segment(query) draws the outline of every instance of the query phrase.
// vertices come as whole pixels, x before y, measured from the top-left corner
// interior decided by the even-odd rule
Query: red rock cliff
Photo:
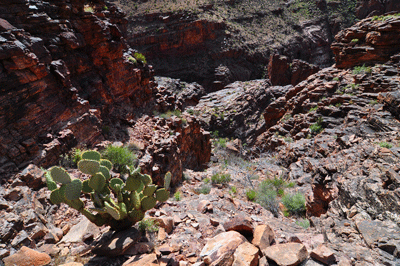
[[[113,118],[127,120],[135,118],[136,113],[145,111],[151,99],[154,86],[152,80],[152,70],[144,65],[130,63],[127,59],[133,51],[129,47],[124,39],[126,24],[123,14],[114,6],[102,1],[92,1],[90,5],[84,5],[85,1],[79,0],[36,1],[33,3],[27,0],[2,0],[0,4],[0,67],[0,177],[8,176],[12,172],[24,167],[29,162],[40,163],[45,166],[55,163],[61,153],[65,152],[68,148],[80,142],[90,145],[101,139],[101,120]]]

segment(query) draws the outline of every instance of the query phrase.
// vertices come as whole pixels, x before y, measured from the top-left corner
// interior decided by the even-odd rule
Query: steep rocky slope
[[[349,27],[358,19],[362,19],[369,15],[380,15],[387,12],[400,10],[397,1],[356,1],[352,0],[340,1],[305,1],[301,0],[287,1],[229,1],[221,0],[217,1],[199,0],[194,1],[180,0],[172,1],[154,0],[133,2],[124,0],[116,1],[129,15],[128,30],[129,43],[146,55],[155,68],[157,75],[178,78],[188,82],[198,82],[209,91],[221,89],[220,84],[226,85],[234,81],[242,81],[266,77],[268,63],[271,55],[276,54],[286,55],[291,60],[300,59],[316,65],[325,67],[333,64],[333,56],[329,47],[335,34],[340,30]]]
[[[151,80],[152,72],[147,66],[130,64],[127,58],[131,52],[123,37],[123,32],[126,21],[121,13],[113,6],[105,10],[106,4],[100,1],[91,7],[90,12],[84,11],[84,1],[68,1],[46,2],[38,1],[33,4],[26,1],[2,1],[0,5],[1,13],[1,54],[0,58],[1,110],[1,169],[2,176],[27,165],[30,160],[47,166],[56,162],[59,155],[78,143],[91,145],[102,138],[102,120],[113,117],[126,121],[133,118],[138,107],[144,109],[151,99],[154,86]]]
[[[174,188],[177,193],[165,203],[148,212],[146,218],[158,221],[160,227],[158,233],[139,234],[135,228],[115,235],[106,228],[96,228],[65,205],[53,206],[48,201],[49,192],[43,185],[43,172],[32,164],[0,189],[0,256],[7,266],[19,261],[28,261],[28,265],[63,265],[139,265],[230,265],[308,265],[345,265],[356,266],[384,265],[397,266],[400,262],[400,189],[399,108],[400,54],[392,54],[387,62],[367,66],[344,69],[333,67],[323,69],[295,86],[272,86],[265,80],[237,82],[213,94],[205,95],[200,85],[183,83],[170,79],[158,79],[160,83],[156,90],[159,111],[186,105],[187,114],[167,118],[143,116],[127,131],[131,141],[150,148],[143,149],[142,163],[144,167],[151,156],[156,163],[151,169],[153,176],[169,167],[180,170],[183,164],[201,164],[208,161],[209,134],[202,132],[197,121],[209,122],[218,117],[220,121],[225,121],[225,115],[238,126],[243,117],[256,122],[259,135],[249,125],[239,132],[252,132],[248,142],[253,146],[249,149],[236,140],[225,143],[220,139],[214,139],[213,161],[205,171],[185,170],[183,182]],[[284,188],[284,193],[303,193],[307,198],[306,216],[284,216],[287,210],[282,204],[273,209],[271,202],[262,205],[248,201],[246,193],[251,188],[258,189],[264,180],[278,178],[295,184]],[[385,19],[380,20],[367,19],[355,25],[353,31],[361,31],[362,24],[375,28],[385,21],[384,28],[396,30],[400,17]],[[230,174],[231,180],[222,184],[209,181],[217,174]],[[336,38],[346,50],[352,40],[343,41],[341,32]],[[183,143],[181,137],[193,135],[195,141]],[[236,131],[227,123],[219,128]],[[310,223],[310,228],[301,224],[306,217]],[[203,150],[193,151],[199,141]],[[184,156],[186,160],[177,160],[179,154]],[[70,169],[70,174],[77,175],[76,170]],[[252,109],[254,117],[245,112]],[[229,102],[233,99],[237,100],[236,105]],[[263,118],[259,115],[264,108]]]
[[[34,2],[22,1],[1,1],[0,6],[0,104],[0,140],[2,147],[0,154],[0,179],[8,178],[31,163],[46,167],[57,164],[60,156],[76,145],[93,147],[104,140],[125,141],[129,140],[128,128],[133,125],[145,113],[151,114],[157,104],[158,91],[154,81],[152,67],[134,58],[135,52],[125,40],[127,23],[123,13],[114,5],[101,1],[88,2],[84,1],[38,1]],[[186,167],[197,167],[204,161],[187,159],[186,149],[190,149],[193,153],[199,152],[205,158],[209,157],[209,138],[194,120],[182,130],[178,143],[174,143],[176,160],[182,160]],[[157,160],[149,155],[146,169],[150,173]],[[180,181],[181,170],[173,172]],[[190,143],[200,143],[197,147]],[[188,131],[196,134],[183,134]],[[168,170],[156,174],[165,174]]]

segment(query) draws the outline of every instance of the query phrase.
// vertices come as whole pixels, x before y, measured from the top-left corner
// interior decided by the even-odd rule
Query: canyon
[[[68,0],[47,1],[5,0],[0,3],[0,176],[0,258],[5,265],[183,265],[308,265],[398,265],[400,261],[400,144],[399,104],[400,60],[398,35],[400,31],[399,7],[396,1],[361,1],[349,11],[346,21],[324,11],[343,6],[335,1],[320,1],[313,20],[288,21],[289,12],[306,17],[311,14],[298,14],[303,8],[292,9],[297,2],[285,5],[277,1],[262,12],[251,13],[247,1],[223,1],[219,4],[200,4],[199,9],[150,12],[153,1],[143,1],[126,16],[118,6],[127,7],[131,2]],[[147,212],[145,219],[157,221],[158,232],[138,232],[138,226],[116,233],[105,227],[99,228],[65,204],[51,205],[45,182],[45,169],[61,163],[60,157],[70,153],[73,148],[101,150],[111,144],[135,148],[138,166],[160,186],[166,172],[172,172],[170,199]],[[259,31],[249,37],[247,29],[234,31],[246,24],[260,23],[267,18],[287,31],[287,40],[276,31],[272,42],[260,49]],[[251,200],[247,192],[260,190],[266,180],[282,180],[282,194],[269,201]],[[300,214],[291,214],[283,203],[284,195],[304,194],[306,209]],[[230,181],[216,184],[212,178],[229,175]],[[77,169],[67,168],[71,175],[80,179]],[[232,42],[239,36],[244,37],[244,45]],[[222,20],[227,5],[230,11],[229,19]],[[362,20],[356,22],[351,19],[350,12]],[[239,6],[248,15],[239,17]],[[123,174],[113,172],[114,177],[124,178]],[[143,53],[150,65],[138,53]],[[82,195],[85,204],[90,199]]]

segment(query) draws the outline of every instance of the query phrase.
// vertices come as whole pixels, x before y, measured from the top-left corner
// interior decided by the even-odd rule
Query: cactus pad
[[[126,217],[127,215],[127,209],[125,203],[122,202],[118,204],[119,206],[119,210],[121,218],[119,219],[122,219]]]
[[[112,178],[109,183],[110,183],[110,187],[115,191],[120,191],[122,186],[124,185],[124,182],[119,178]]]
[[[57,185],[56,182],[52,181],[47,181],[46,184],[47,182],[47,186],[50,191],[55,191],[53,190],[57,189]]]
[[[135,221],[133,222],[138,222],[142,220],[144,217],[145,216],[143,211],[138,210],[134,210],[129,213],[130,218],[131,218]]]
[[[52,178],[50,174],[50,172],[46,171],[45,176],[46,180],[46,184],[49,190],[52,191],[56,189],[57,189],[57,185]]]
[[[125,189],[128,191],[135,191],[139,190],[140,187],[143,186],[142,182],[140,178],[133,178],[135,177],[131,176],[132,175],[128,176],[125,186]]]
[[[145,186],[147,186],[152,183],[152,180],[150,176],[146,174],[145,175],[141,175],[141,180]]]
[[[130,172],[130,176],[134,177],[135,178],[139,178],[140,176],[141,169],[142,168],[138,167],[137,168]]]
[[[82,182],[82,192],[87,193],[89,193],[93,191],[93,190],[89,185],[89,180],[86,180]]]
[[[171,172],[167,172],[165,175],[164,180],[164,188],[167,190],[169,190],[170,185],[171,181]]]
[[[67,198],[66,202],[69,206],[79,211],[80,210],[84,208],[84,204],[80,199],[72,200],[68,200]]]
[[[111,162],[112,161],[110,161],[106,159],[101,159],[100,161],[100,165],[105,166],[107,168],[109,169],[107,170],[111,170],[113,166]]]
[[[58,182],[62,184],[67,184],[71,182],[71,177],[63,168],[55,166],[50,169],[50,174],[52,179],[56,182]]]
[[[91,160],[100,161],[101,157],[100,153],[96,151],[92,150],[88,150],[88,151],[83,152],[81,156],[82,156],[82,159],[86,159]]]
[[[99,169],[99,173],[100,171],[104,176],[106,179],[107,180],[109,180],[111,176],[109,170],[106,166],[101,165]]]
[[[103,208],[89,208],[89,210],[94,211],[98,213],[103,214],[107,213],[105,209]]]
[[[70,201],[79,199],[81,193],[82,187],[82,181],[79,179],[74,179],[69,183],[65,185],[65,195],[66,199],[70,200],[72,200]]]
[[[106,183],[106,180],[103,174],[99,173],[96,174],[90,178],[89,182],[89,186],[94,190],[97,192],[101,192],[103,189]]]
[[[108,214],[109,214],[116,220],[120,220],[120,214],[118,210],[110,205],[108,202],[104,202],[105,206],[105,208]]]
[[[143,191],[143,194],[146,196],[152,196],[155,191],[157,188],[157,186],[155,185],[149,185],[145,187]]]
[[[100,164],[99,162],[94,160],[83,159],[78,162],[78,167],[81,172],[87,174],[94,176],[99,170],[100,166]]]
[[[137,191],[133,191],[131,194],[131,202],[133,203],[133,207],[136,209],[140,209],[141,205],[141,199],[139,193]]]
[[[155,207],[156,203],[156,199],[155,198],[151,196],[152,197],[145,196],[142,200],[141,204],[142,210],[146,211],[151,209]]]
[[[59,189],[55,189],[57,190],[53,190],[50,195],[50,201],[54,204],[59,204],[63,202],[64,202],[64,198],[61,194]]]
[[[163,188],[156,190],[156,200],[162,202],[166,201],[167,199],[168,201],[169,195],[169,191],[164,188]]]

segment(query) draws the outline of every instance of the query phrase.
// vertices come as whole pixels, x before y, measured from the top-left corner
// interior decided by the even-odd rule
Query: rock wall
[[[335,37],[336,40],[331,47],[335,55],[336,67],[341,68],[348,68],[353,66],[366,64],[371,65],[388,61],[393,54],[399,50],[400,46],[400,39],[398,38],[400,31],[400,16],[392,15],[386,15],[388,16],[375,17],[371,17],[363,20],[357,23],[353,26],[338,33]]]
[[[127,59],[133,52],[124,39],[126,24],[125,16],[115,6],[101,1],[94,1],[86,5],[84,0],[67,1],[63,0],[47,2],[43,1],[13,0],[0,2],[0,141],[1,145],[0,156],[0,177],[8,176],[12,173],[32,162],[46,166],[57,163],[59,155],[78,143],[84,143],[89,146],[103,138],[101,132],[103,119],[112,119],[128,121],[149,108],[153,94],[152,69],[145,65],[130,63]]]

